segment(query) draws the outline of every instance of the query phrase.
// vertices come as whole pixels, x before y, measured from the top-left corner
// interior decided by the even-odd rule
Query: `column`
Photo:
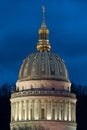
[[[63,120],[65,120],[65,101],[63,101],[63,109],[62,107],[63,111]]]
[[[63,120],[63,114],[64,116],[63,109],[63,100],[61,103],[61,120]]]
[[[28,120],[30,120],[30,108],[31,108],[30,104],[30,100],[28,100]]]
[[[55,120],[57,120],[58,109],[57,102],[56,100],[55,103],[55,107],[54,105],[55,115]]]
[[[18,102],[16,102],[16,110],[15,117],[15,121],[17,121],[18,117]]]
[[[15,122],[16,120],[16,102],[14,102],[13,105],[14,108],[12,109],[14,110],[13,115]]]
[[[40,103],[38,99],[37,101],[37,117],[38,121],[40,117]]]
[[[69,102],[67,102],[67,119],[69,122]]]
[[[59,100],[59,120],[61,120],[61,102]]]
[[[25,120],[29,119],[28,118],[27,106],[27,100],[24,100],[25,108]]]
[[[19,119],[21,122],[22,118],[22,101],[19,101]]]
[[[64,109],[64,119],[66,122],[67,118],[67,102],[65,102],[64,106],[65,104]]]
[[[72,108],[72,101],[71,104],[71,122],[73,117],[72,116],[73,109]]]
[[[39,119],[39,102],[40,101],[36,100],[34,102],[34,119],[37,120]]]
[[[32,108],[31,119],[32,121],[34,118],[34,100],[32,100],[31,105],[32,105],[31,110]]]
[[[39,119],[41,119],[41,100],[38,100],[39,112]]]
[[[71,121],[71,103],[69,101],[69,121]]]
[[[56,119],[55,118],[55,115],[54,108],[55,110],[54,106],[55,102],[54,104],[54,99],[52,102],[52,120]]]
[[[31,99],[29,103],[30,105],[30,120],[32,120],[32,101]]]
[[[76,121],[76,104],[74,104],[74,121]]]
[[[17,120],[19,120],[19,102],[17,102]]]
[[[57,120],[59,120],[59,99],[57,102]]]
[[[47,101],[47,119],[50,120],[51,120],[51,101]]]
[[[23,111],[23,101],[21,101],[21,120],[23,120],[23,114],[24,116]]]
[[[53,109],[53,101],[51,101],[51,119],[52,121],[52,117]]]
[[[34,118],[36,121],[36,111],[37,107],[36,109],[37,104],[36,106],[36,99],[34,102]]]

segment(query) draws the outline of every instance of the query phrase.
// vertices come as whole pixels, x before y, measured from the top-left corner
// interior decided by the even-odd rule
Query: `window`
[[[32,107],[30,110],[31,121],[33,118],[32,111]]]
[[[41,108],[41,119],[45,119],[45,112],[44,108]]]
[[[55,120],[55,109],[53,109],[52,112],[52,119]]]
[[[61,102],[61,110],[60,108],[61,112],[60,110],[61,114],[61,120],[63,120],[63,104]]]

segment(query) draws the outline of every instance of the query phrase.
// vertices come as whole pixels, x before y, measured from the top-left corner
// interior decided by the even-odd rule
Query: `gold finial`
[[[50,45],[48,37],[49,33],[49,31],[46,26],[45,21],[45,8],[46,7],[42,6],[42,24],[40,29],[39,30],[39,38],[37,46],[37,50],[40,51],[41,51],[45,50],[50,51],[51,46]]]

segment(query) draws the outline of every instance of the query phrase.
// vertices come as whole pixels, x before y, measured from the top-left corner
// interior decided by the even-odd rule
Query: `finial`
[[[46,7],[42,6],[42,24],[40,29],[39,30],[39,38],[37,46],[37,50],[40,51],[44,51],[45,50],[50,51],[51,46],[50,45],[48,37],[49,33],[49,31],[47,27],[46,28],[45,17],[45,8]]]

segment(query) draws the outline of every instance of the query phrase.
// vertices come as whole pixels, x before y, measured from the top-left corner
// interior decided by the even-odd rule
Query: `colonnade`
[[[76,121],[75,117],[76,119],[76,104],[72,102],[68,101],[52,100],[43,100],[37,99],[33,100],[29,99],[31,100],[21,100],[20,102],[20,100],[13,102],[11,100],[11,121],[16,121],[31,120],[56,120],[71,121],[75,122]]]

